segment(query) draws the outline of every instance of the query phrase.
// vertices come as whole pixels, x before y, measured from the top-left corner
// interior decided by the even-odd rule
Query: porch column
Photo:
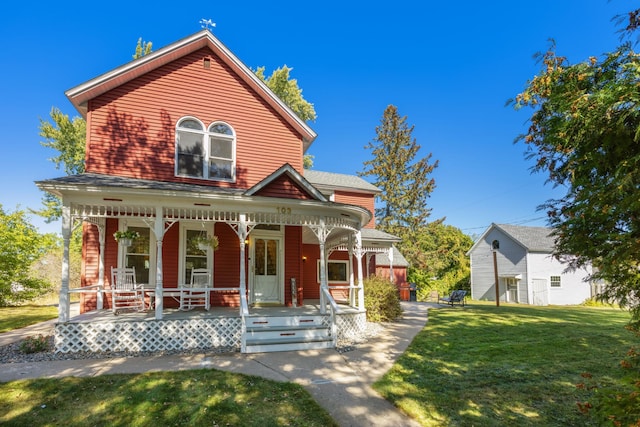
[[[354,244],[352,235],[350,235],[348,245],[349,267],[350,274],[349,275],[349,287],[350,285],[349,294],[349,303],[351,306],[355,306],[355,294],[353,288],[355,284],[354,275],[354,268],[353,255],[354,257],[353,248]],[[360,270],[362,266],[358,265],[358,270]]]
[[[322,289],[328,289],[327,276],[327,256],[325,244],[327,238],[332,228],[327,227],[323,219],[320,219],[318,225],[308,227],[315,233],[319,243],[320,267],[319,265],[320,286],[320,310],[322,314],[326,314],[326,298]]]
[[[363,311],[365,307],[364,302],[364,288],[362,267],[363,263],[362,260],[364,253],[362,246],[362,241],[361,232],[359,229],[356,233],[355,253],[358,264],[358,308]]]
[[[105,241],[106,223],[104,218],[100,218],[96,224],[99,234],[99,258],[98,279],[98,283],[99,289],[96,295],[96,307],[98,310],[102,310],[104,306],[104,295],[102,291],[104,288],[104,276],[105,270],[104,263],[105,245]]]
[[[155,300],[155,319],[160,321],[163,317],[163,264],[162,260],[163,256],[163,248],[164,225],[163,210],[161,206],[156,206],[156,212],[154,226],[153,230],[156,238],[157,251],[156,262],[156,277]]]
[[[59,322],[67,322],[70,317],[69,283],[69,250],[71,231],[71,215],[69,203],[63,201],[62,212],[62,227],[63,249],[61,281],[61,286],[59,296],[58,318]]]
[[[239,214],[239,221],[237,230],[237,234],[239,239],[240,249],[240,269],[239,273],[240,277],[240,282],[239,286],[245,289],[247,288],[246,283],[246,268],[245,264],[246,256],[246,240],[248,237],[248,228],[246,222],[246,214]]]

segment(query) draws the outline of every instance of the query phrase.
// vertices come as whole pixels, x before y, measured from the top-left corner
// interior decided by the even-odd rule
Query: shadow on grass
[[[161,426],[170,425],[209,426],[213,425],[230,426],[335,426],[333,420],[310,396],[303,388],[295,384],[270,381],[255,377],[212,370],[192,370],[188,371],[131,375],[111,375],[88,378],[41,379],[30,381],[18,381],[0,384],[0,424],[15,426],[58,425],[83,426]]]
[[[595,423],[579,412],[576,403],[584,397],[575,385],[581,381],[581,373],[589,372],[604,382],[616,383],[623,375],[619,367],[619,361],[633,341],[633,335],[623,328],[629,320],[629,314],[621,310],[577,307],[546,307],[473,305],[462,308],[445,308],[429,311],[429,322],[394,366],[375,386],[380,393],[424,425],[466,425],[483,426],[506,425],[587,425]]]

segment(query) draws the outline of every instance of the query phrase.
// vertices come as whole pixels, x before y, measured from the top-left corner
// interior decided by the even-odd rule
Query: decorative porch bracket
[[[228,223],[238,236],[240,247],[240,269],[239,273],[240,277],[240,288],[247,289],[245,260],[246,258],[246,241],[256,224],[248,224],[245,214],[239,214],[238,221],[237,223]]]
[[[319,219],[319,225],[310,225],[309,228],[313,231],[319,242],[320,260],[320,286],[328,292],[327,271],[327,252],[325,246],[327,238],[333,230],[334,227],[328,226],[325,223],[324,219]],[[320,308],[321,314],[326,314],[326,304],[327,304],[325,292],[321,288],[320,297]]]

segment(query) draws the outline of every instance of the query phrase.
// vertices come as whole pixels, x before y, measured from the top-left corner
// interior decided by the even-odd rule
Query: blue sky
[[[480,234],[491,222],[544,225],[544,215],[535,208],[546,200],[561,194],[545,182],[545,175],[529,173],[532,162],[524,159],[525,146],[512,143],[526,128],[530,110],[516,112],[504,103],[522,90],[539,69],[532,55],[549,47],[548,39],[555,38],[558,52],[574,63],[611,50],[620,43],[613,17],[637,6],[622,0],[560,0],[476,2],[379,1],[265,2],[217,2],[196,0],[187,3],[139,2],[64,2],[64,8],[55,3],[8,2],[0,18],[0,123],[2,127],[0,166],[0,202],[5,210],[40,208],[41,194],[33,182],[62,175],[48,159],[56,153],[40,146],[39,118],[47,119],[54,105],[70,116],[78,116],[63,92],[131,60],[138,37],[152,42],[155,50],[201,30],[200,19],[212,19],[217,25],[212,32],[249,67],[266,66],[268,73],[285,64],[293,68],[292,77],[297,79],[306,99],[314,104],[319,118],[310,126],[319,134],[309,153],[315,156],[314,169],[354,175],[372,155],[363,147],[373,139],[385,107],[392,103],[415,129],[413,135],[421,147],[421,157],[430,153],[440,162],[433,175],[437,186],[430,199],[433,219],[446,217],[446,223],[460,228],[468,234]],[[31,216],[32,222],[45,231],[59,232],[60,224],[44,225],[39,218]]]

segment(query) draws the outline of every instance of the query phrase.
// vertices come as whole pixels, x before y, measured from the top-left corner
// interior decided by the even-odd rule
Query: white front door
[[[282,258],[281,254],[282,246],[282,239],[275,237],[252,236],[250,243],[250,269],[251,273],[250,280],[250,303],[284,304],[284,288],[282,280]]]

